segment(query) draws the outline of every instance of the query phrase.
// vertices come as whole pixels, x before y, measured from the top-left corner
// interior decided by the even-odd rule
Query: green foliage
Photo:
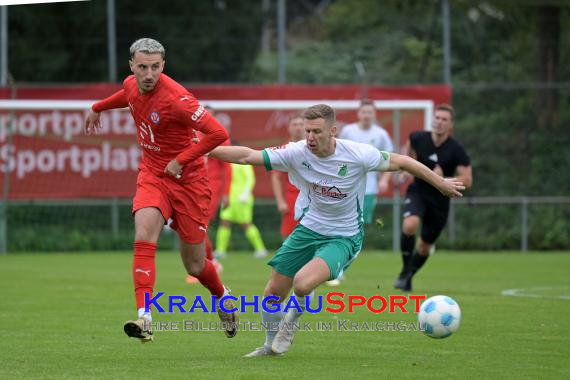
[[[117,59],[118,81],[130,74],[128,64],[130,44],[140,37],[152,37],[163,43],[167,52],[165,72],[181,82],[228,82],[249,81],[251,73],[251,66],[259,46],[259,32],[261,28],[261,6],[259,2],[223,1],[173,0],[165,3],[143,0],[135,2],[116,1]],[[17,82],[100,82],[108,80],[106,1],[83,2],[9,7],[9,69]]]
[[[8,253],[37,251],[50,252],[132,250],[134,227],[129,206],[120,206],[117,231],[111,229],[111,206],[20,206],[8,207]],[[455,240],[449,240],[449,224],[437,242],[438,249],[472,250],[477,249],[506,250],[518,250],[521,246],[521,207],[517,205],[456,205],[455,210]],[[570,244],[570,205],[529,205],[529,248],[545,250],[566,249]],[[384,225],[374,224],[365,227],[364,249],[392,250],[393,207],[381,200],[375,211],[375,219],[380,217]],[[268,249],[275,250],[281,245],[280,227],[280,216],[272,203],[262,203],[254,208],[254,220]],[[233,226],[229,251],[253,251],[239,226]],[[160,235],[159,250],[178,250],[178,239],[176,233],[167,229]],[[209,226],[209,238],[215,243],[216,221]]]

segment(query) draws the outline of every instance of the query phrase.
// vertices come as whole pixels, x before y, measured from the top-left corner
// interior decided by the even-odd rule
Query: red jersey
[[[92,110],[99,112],[105,109],[111,104],[116,108],[117,100],[125,102],[124,106],[128,106],[134,119],[137,130],[137,138],[143,152],[140,166],[145,168],[157,176],[163,176],[165,168],[170,161],[176,158],[183,167],[182,178],[186,181],[190,181],[207,176],[203,155],[227,138],[227,133],[220,127],[224,136],[220,135],[216,144],[208,149],[196,149],[190,152],[191,145],[199,145],[191,141],[197,131],[203,131],[208,135],[207,124],[213,118],[189,91],[165,74],[161,74],[159,80],[153,90],[141,95],[135,78],[132,74],[123,81],[123,90],[108,99],[115,97],[114,102],[106,104],[104,100],[94,105]]]

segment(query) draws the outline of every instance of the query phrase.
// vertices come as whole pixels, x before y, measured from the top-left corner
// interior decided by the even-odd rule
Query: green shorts
[[[268,264],[273,267],[276,272],[289,277],[293,277],[301,268],[315,257],[320,257],[326,262],[330,270],[330,280],[335,279],[343,273],[357,257],[361,249],[364,235],[363,231],[353,236],[348,237],[338,236],[325,236],[317,233],[299,224],[292,233],[285,241]]]
[[[364,201],[364,208],[363,213],[364,223],[368,225],[372,224],[375,208],[377,201],[377,196],[374,194],[365,194]]]

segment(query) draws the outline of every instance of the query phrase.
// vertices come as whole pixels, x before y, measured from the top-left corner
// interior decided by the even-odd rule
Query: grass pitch
[[[23,254],[0,256],[0,379],[45,378],[141,379],[146,378],[269,379],[292,378],[332,379],[381,378],[482,378],[551,379],[570,378],[568,359],[570,355],[570,255],[562,253],[452,253],[437,252],[416,277],[412,294],[449,295],[459,302],[462,310],[462,323],[458,332],[448,339],[435,340],[413,331],[298,331],[292,348],[285,356],[247,359],[241,357],[263,343],[263,331],[241,331],[235,339],[227,339],[221,331],[165,331],[156,333],[155,343],[143,345],[123,334],[122,323],[135,317],[131,273],[131,253]],[[319,296],[331,291],[363,296],[401,294],[392,288],[392,283],[399,270],[400,258],[396,254],[364,252],[348,271],[346,281],[338,288],[320,287]],[[265,261],[256,261],[248,254],[234,254],[224,261],[223,281],[232,287],[233,295],[261,294],[269,274]],[[195,295],[209,295],[200,285],[186,285],[178,253],[158,252],[156,290],[171,295],[185,295],[191,302]],[[304,320],[313,324],[345,319],[355,322],[416,322],[416,314],[375,314],[359,307],[353,315],[346,312],[335,315],[325,312],[303,316]],[[155,321],[181,322],[189,319],[206,322],[218,321],[216,314],[154,314]],[[250,311],[241,316],[242,321],[259,322],[260,316]]]

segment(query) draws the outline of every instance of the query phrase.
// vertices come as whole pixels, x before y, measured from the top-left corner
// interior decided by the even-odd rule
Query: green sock
[[[231,227],[221,226],[219,226],[217,231],[216,238],[216,245],[215,250],[218,252],[223,253],[227,253],[230,237],[231,239]]]
[[[255,251],[262,251],[266,249],[259,231],[256,226],[252,224],[245,231],[245,233],[246,237],[253,247]]]

